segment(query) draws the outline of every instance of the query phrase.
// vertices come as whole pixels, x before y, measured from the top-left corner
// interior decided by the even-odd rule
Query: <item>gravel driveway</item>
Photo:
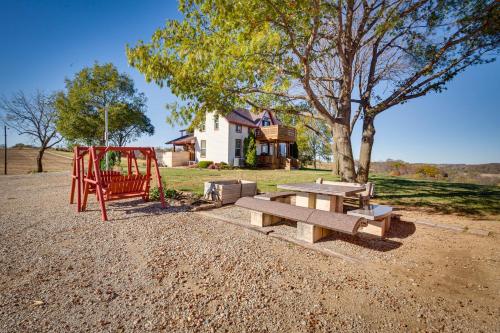
[[[331,257],[243,228],[175,208],[161,210],[158,204],[131,200],[109,204],[109,222],[102,222],[95,199],[91,199],[88,212],[78,214],[69,203],[69,174],[50,173],[41,175],[11,176],[0,177],[0,332],[97,331],[237,332],[424,331],[500,331],[499,268],[500,261],[498,235],[483,237],[417,228],[413,236],[422,244],[403,245],[392,251],[391,260],[385,261],[389,249],[377,259],[368,254],[361,265]],[[341,247],[346,251],[358,244]]]

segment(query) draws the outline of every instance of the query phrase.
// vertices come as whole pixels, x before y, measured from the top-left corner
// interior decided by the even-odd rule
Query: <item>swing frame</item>
[[[108,221],[105,203],[107,201],[118,200],[135,197],[142,197],[144,201],[149,201],[149,192],[152,175],[151,169],[154,163],[156,178],[160,192],[160,199],[162,207],[165,208],[165,202],[161,177],[155,151],[153,147],[109,147],[97,146],[85,147],[75,146],[73,150],[73,159],[72,178],[70,198],[70,204],[74,203],[76,194],[77,207],[77,212],[83,212],[86,208],[88,194],[95,193],[100,206],[103,221]],[[127,174],[123,175],[118,171],[100,170],[100,160],[104,157],[106,153],[111,151],[120,153],[127,158]],[[137,160],[135,153],[138,150],[146,159],[146,174],[144,175],[139,172]]]

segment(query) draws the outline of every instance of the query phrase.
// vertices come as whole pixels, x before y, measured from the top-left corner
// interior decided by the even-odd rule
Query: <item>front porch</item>
[[[195,140],[194,136],[190,133],[186,133],[186,130],[181,130],[181,136],[177,138],[166,143],[167,144],[172,145],[172,151],[168,152],[164,154],[162,159],[165,166],[170,167],[186,166],[195,160]]]
[[[291,156],[291,145],[295,142],[296,136],[296,132],[295,128],[281,125],[273,125],[256,129],[256,138],[258,149],[257,153],[258,157],[257,164],[259,167],[275,169],[285,169],[289,170],[293,168],[299,168],[299,161]]]

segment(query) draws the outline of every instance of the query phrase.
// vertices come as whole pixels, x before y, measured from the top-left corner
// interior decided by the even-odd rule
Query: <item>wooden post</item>
[[[127,174],[130,175],[132,174],[132,160],[129,152],[127,155]]]
[[[80,212],[81,210],[81,186],[82,178],[82,173],[80,169],[80,157],[78,151],[77,153],[78,155],[76,159],[76,164],[77,184],[77,212]]]
[[[93,161],[95,172],[94,172],[96,183],[96,192],[100,206],[101,210],[102,216],[103,221],[107,221],[107,214],[105,205],[105,201],[103,193],[101,175],[100,176],[99,159],[100,159],[98,154],[96,154],[95,149],[96,148],[92,147],[90,149],[90,156]],[[105,155],[107,152],[107,148],[103,150]]]
[[[84,211],[86,208],[88,198],[89,190],[89,183],[86,181],[84,181],[84,192],[83,201],[81,206],[81,210]],[[92,175],[93,169],[92,156],[89,151],[89,159],[88,163],[87,174],[85,178],[88,178],[93,180],[93,176]]]
[[[154,159],[155,165],[155,169],[157,176],[158,185],[160,193],[160,200],[163,208],[165,208],[165,204],[164,193],[162,184],[161,177],[159,169],[155,151],[153,147],[152,149],[152,155]]]
[[[74,147],[73,165],[72,176],[71,188],[70,199],[70,204],[72,204],[74,203],[74,199],[75,183],[77,179],[77,177],[76,166],[78,162],[76,158],[76,147]]]
[[[135,152],[132,152],[132,155],[135,166],[135,174],[138,175],[139,173],[138,165],[136,155],[135,157]]]
[[[143,198],[146,201],[150,200],[149,199],[149,193],[151,177],[151,154],[148,150],[148,152],[146,152],[146,180],[147,178],[145,189],[145,194]],[[143,152],[142,152],[143,154],[145,153]]]

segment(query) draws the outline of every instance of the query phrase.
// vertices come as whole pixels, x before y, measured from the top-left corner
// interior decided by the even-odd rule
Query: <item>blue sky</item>
[[[141,138],[135,145],[163,146],[165,141],[176,136],[179,130],[166,124],[166,104],[176,99],[167,88],[160,89],[155,84],[147,84],[141,74],[127,64],[124,47],[128,43],[132,45],[141,39],[147,41],[155,30],[163,25],[165,20],[179,18],[176,0],[152,1],[120,1],[100,0],[72,1],[0,0],[0,95],[8,96],[19,89],[31,94],[37,89],[49,92],[64,89],[64,79],[71,76],[83,67],[92,65],[95,61],[114,63],[120,71],[128,73],[134,80],[138,90],[144,92],[148,98],[149,115],[157,131],[154,136]],[[500,162],[500,109],[497,95],[500,90],[500,63],[495,63],[473,68],[455,78],[444,93],[430,95],[393,108],[379,115],[376,121],[377,132],[372,160],[399,159],[411,162],[447,163],[477,163]],[[30,139],[19,137],[10,129],[9,134],[9,145],[18,142],[30,143]],[[359,135],[353,141],[356,156],[359,148]]]

